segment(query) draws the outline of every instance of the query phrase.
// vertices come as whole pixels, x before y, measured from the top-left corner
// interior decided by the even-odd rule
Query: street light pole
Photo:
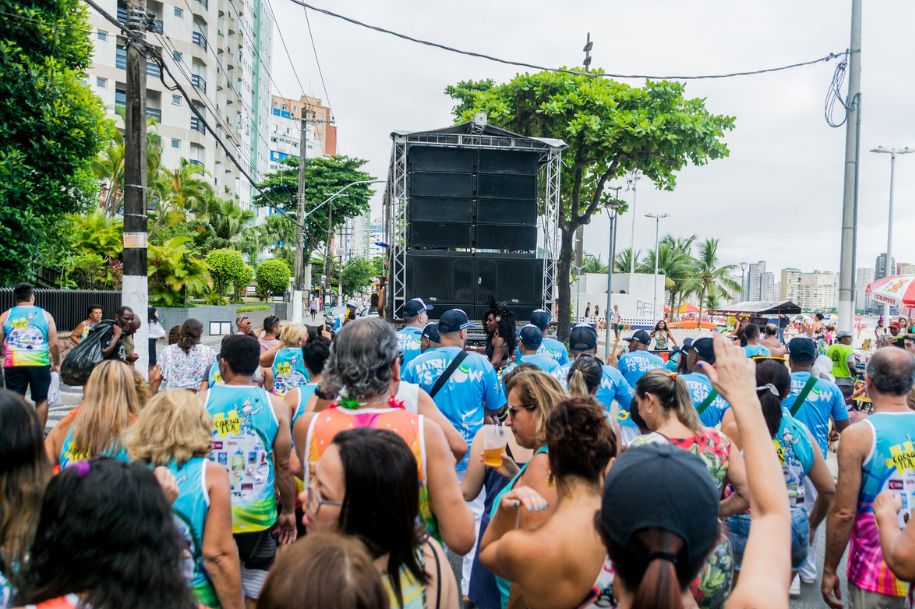
[[[613,264],[615,256],[617,224],[618,213],[616,205],[612,205],[606,208],[610,221],[610,231],[608,264],[607,277],[607,294],[605,314],[605,338],[604,361],[608,361],[610,349],[610,328],[612,320],[611,298],[612,288]]]
[[[746,282],[746,276],[745,274],[746,268],[750,264],[746,262],[739,262],[742,272],[741,295],[741,302],[748,300],[748,288]]]
[[[888,231],[887,244],[885,263],[885,276],[896,275],[895,267],[890,271],[890,265],[892,260],[893,244],[893,222],[894,200],[894,175],[896,156],[915,152],[915,149],[907,147],[901,149],[878,146],[870,151],[876,153],[889,154],[891,161],[889,200]],[[884,303],[884,317],[888,318],[890,306],[888,303]]]
[[[635,260],[636,255],[634,246],[635,240],[636,199],[637,181],[641,178],[637,171],[632,171],[627,178],[627,183],[633,195],[632,202],[632,211],[631,233],[629,283],[630,281],[629,291],[631,292],[632,288],[631,284],[633,280]]]
[[[659,255],[658,251],[659,243],[659,224],[660,220],[669,217],[670,213],[666,213],[645,214],[645,217],[657,220],[656,221],[656,236],[654,254],[655,261],[654,268],[654,279],[653,316],[656,321],[657,319],[657,279],[659,267]],[[661,316],[663,319],[663,311]]]

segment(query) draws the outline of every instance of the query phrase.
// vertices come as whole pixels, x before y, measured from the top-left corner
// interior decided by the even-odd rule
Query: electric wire
[[[513,66],[566,74],[599,78],[641,79],[656,80],[688,80],[719,79],[764,74],[792,69],[829,61],[845,55],[845,51],[833,52],[818,58],[775,67],[715,74],[693,75],[665,75],[627,74],[603,72],[586,72],[564,68],[552,68],[531,63],[505,59],[474,51],[463,50],[440,43],[418,38],[379,26],[373,25],[348,16],[319,7],[301,0],[288,0],[293,3],[354,25],[392,36],[414,43],[450,52]]]
[[[826,93],[824,113],[826,122],[830,127],[837,128],[843,126],[847,120],[849,108],[846,102],[842,97],[841,88],[845,78],[848,58],[847,55],[841,62],[837,64],[831,81]],[[837,105],[841,105],[841,120],[835,120]]]
[[[331,113],[333,113],[333,108],[326,85],[316,46],[315,40],[309,20],[307,7],[302,7],[305,14],[306,23],[317,68],[325,96],[327,100],[327,106],[331,109]]]

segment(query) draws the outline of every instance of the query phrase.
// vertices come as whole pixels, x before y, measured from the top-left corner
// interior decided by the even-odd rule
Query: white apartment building
[[[283,167],[283,161],[289,158],[298,158],[300,151],[300,123],[303,106],[308,113],[306,140],[306,159],[324,156],[334,156],[336,152],[336,127],[330,123],[331,119],[330,109],[322,104],[320,99],[307,96],[297,99],[284,98],[274,95],[271,99],[269,130],[269,171],[275,171]]]
[[[342,256],[345,264],[351,259],[359,257],[368,258],[384,255],[384,248],[375,244],[384,241],[384,228],[382,218],[371,220],[370,211],[359,216],[349,219],[344,226],[339,229],[338,240],[340,247],[337,254]]]
[[[271,14],[263,0],[147,0],[146,5],[154,20],[153,30],[146,33],[147,42],[157,49],[204,119],[228,147],[232,155],[255,180],[261,180],[268,167],[269,149],[267,137],[270,112],[270,77],[273,22]],[[183,157],[204,167],[215,190],[221,195],[235,194],[244,208],[248,206],[255,191],[189,107],[179,92],[167,89],[160,78],[160,68],[153,61],[147,61],[147,116],[158,121],[157,131],[162,141],[162,165],[167,168],[176,168]],[[93,61],[88,73],[89,83],[120,127],[124,124],[115,111],[126,103],[126,47],[122,34],[95,11],[89,10],[94,48]],[[101,7],[122,22],[127,20],[129,3],[125,0],[98,0]],[[167,85],[173,83],[165,76]]]
[[[766,261],[759,261],[749,265],[747,276],[747,293],[746,300],[751,301],[764,301],[762,302],[774,301],[776,297],[774,273],[766,271]]]
[[[856,272],[855,293],[855,307],[856,311],[863,312],[872,307],[872,299],[866,293],[866,289],[868,284],[874,281],[875,269],[871,268],[858,268]]]
[[[803,311],[814,312],[833,309],[836,305],[836,294],[837,278],[835,273],[815,271],[811,272],[803,272],[795,268],[790,268],[781,270],[781,286],[780,299],[789,300],[800,306]]]

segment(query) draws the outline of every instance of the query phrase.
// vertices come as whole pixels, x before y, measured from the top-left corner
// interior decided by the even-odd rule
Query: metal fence
[[[87,318],[87,310],[90,305],[97,304],[102,306],[104,318],[112,318],[116,311],[121,305],[121,292],[112,290],[71,290],[35,288],[35,304],[51,313],[59,330],[70,330]],[[4,311],[15,305],[12,288],[0,288],[0,311]],[[145,311],[140,318],[145,321]]]

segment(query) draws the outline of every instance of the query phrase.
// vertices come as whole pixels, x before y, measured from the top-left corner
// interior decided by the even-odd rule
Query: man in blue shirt
[[[634,395],[633,390],[620,371],[605,363],[602,367],[603,373],[595,399],[604,406],[609,417],[614,401],[618,406],[617,420],[624,431],[631,428],[628,435],[634,438],[638,435],[638,427],[630,420],[629,409]],[[572,328],[569,339],[570,349],[573,359],[586,355],[596,357],[598,342],[598,335],[593,326],[586,324],[578,324]],[[563,387],[567,388],[567,380],[572,361],[558,369],[557,374]]]
[[[422,331],[420,339],[420,348],[422,354],[431,349],[434,349],[440,346],[440,336],[437,322],[431,322],[426,324]]]
[[[789,357],[789,366],[791,370],[791,390],[788,396],[782,403],[783,408],[788,410],[793,417],[805,425],[815,440],[824,458],[827,457],[829,422],[831,417],[836,430],[840,432],[851,424],[841,391],[835,383],[813,376],[812,367],[819,354],[817,344],[809,337],[795,337],[788,343]],[[816,554],[813,540],[811,542],[807,560],[799,570],[801,581],[807,583],[815,581],[817,573],[815,560]],[[809,477],[804,478],[805,501],[802,507],[809,513],[817,496],[816,488],[809,482]],[[815,531],[811,531],[811,540],[815,539]],[[798,404],[802,396],[804,401]]]
[[[708,377],[699,365],[700,361],[711,366],[715,364],[715,356],[712,337],[702,337],[692,341],[688,351],[680,357],[686,357],[688,373],[681,376],[689,389],[691,400],[699,415],[702,424],[707,427],[716,427],[720,425],[726,412],[730,407],[727,401],[717,393]]]
[[[520,363],[526,363],[531,364],[543,371],[555,376],[560,367],[556,360],[541,354],[540,348],[544,339],[541,330],[536,326],[530,324],[521,329],[520,336],[519,347],[521,355],[516,358],[516,362],[508,365],[503,371],[503,374],[507,374],[512,370]]]
[[[536,354],[555,360],[560,366],[569,363],[568,351],[563,343],[554,338],[547,336],[547,331],[552,317],[548,311],[541,309],[537,309],[531,313],[530,320],[530,324],[539,328],[542,334],[542,342]],[[522,355],[521,350],[521,346],[519,343],[514,356],[516,361],[521,359]]]
[[[661,357],[648,351],[651,339],[648,333],[644,330],[638,330],[630,337],[623,340],[629,342],[628,350],[619,357],[617,367],[630,386],[634,387],[638,380],[648,371],[654,368],[664,367],[665,363]]]
[[[401,367],[406,366],[410,361],[421,353],[421,335],[424,327],[428,321],[428,312],[434,308],[425,304],[422,299],[416,298],[406,302],[403,307],[403,314],[406,324],[397,334],[401,359]]]
[[[472,444],[474,436],[483,425],[486,411],[494,411],[500,409],[506,401],[502,385],[492,364],[482,355],[464,350],[469,319],[465,312],[459,309],[451,309],[443,313],[438,321],[440,347],[427,351],[416,357],[407,365],[402,375],[403,380],[418,385],[429,394],[444,415],[464,438],[468,447]],[[466,595],[469,588],[469,577],[476,546],[463,559],[461,584],[462,593]],[[478,533],[486,492],[481,492],[477,498],[467,503],[474,514],[476,529]],[[458,356],[465,357],[442,384],[437,383]],[[462,480],[466,472],[468,455],[457,464],[457,476]]]
[[[748,358],[761,357],[769,357],[770,353],[769,349],[760,343],[760,333],[759,326],[753,323],[749,323],[744,329],[744,337],[748,343],[742,347],[745,353]]]

